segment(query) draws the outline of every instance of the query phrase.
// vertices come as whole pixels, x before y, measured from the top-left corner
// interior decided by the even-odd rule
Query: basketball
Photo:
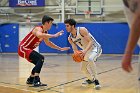
[[[72,53],[72,57],[75,62],[82,62],[84,60],[84,56],[80,55],[84,53],[83,52],[79,50],[77,50],[73,55]]]

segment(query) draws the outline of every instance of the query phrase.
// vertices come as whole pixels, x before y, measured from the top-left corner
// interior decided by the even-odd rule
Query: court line
[[[1,82],[0,83],[1,84],[5,84],[0,86],[7,87],[8,87],[8,86],[9,85],[13,86],[15,86],[15,87],[11,87],[9,86],[10,87],[8,88],[20,89],[18,90],[22,90],[26,91],[24,90],[34,92],[38,92],[38,90],[43,89],[45,88],[41,87],[30,87],[29,85],[25,85],[13,83]],[[23,87],[27,87],[33,89],[37,89],[35,90],[30,90],[26,89],[16,88],[17,85],[19,88],[20,86]],[[52,90],[49,91],[53,91],[58,92],[58,91],[50,89]],[[4,85],[8,85],[7,86],[6,86]]]
[[[37,91],[40,92],[47,90],[52,90],[50,89],[54,88],[65,85],[75,82],[85,79],[87,77],[85,77],[78,79],[74,80],[64,83],[57,85],[44,89]],[[98,75],[109,72],[122,68],[123,67],[117,67],[112,69],[111,69],[98,73]],[[135,63],[131,63],[134,64],[139,62],[133,62]]]

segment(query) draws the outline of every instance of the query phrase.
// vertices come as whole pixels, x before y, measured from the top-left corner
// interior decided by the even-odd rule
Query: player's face
[[[67,32],[71,32],[72,30],[72,26],[68,24],[65,24]]]
[[[52,21],[48,22],[46,22],[45,25],[49,31],[49,29],[50,29],[52,25]]]

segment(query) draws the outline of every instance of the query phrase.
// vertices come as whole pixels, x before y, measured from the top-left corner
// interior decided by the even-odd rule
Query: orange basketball
[[[84,60],[84,56],[80,55],[84,53],[83,52],[79,50],[77,50],[77,52],[76,50],[74,54],[72,54],[73,61],[74,60],[76,62],[82,62]]]

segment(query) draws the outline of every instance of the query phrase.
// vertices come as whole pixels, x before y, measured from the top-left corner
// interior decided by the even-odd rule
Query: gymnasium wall
[[[127,23],[78,23],[77,26],[82,26],[86,27],[95,38],[101,45],[103,50],[103,54],[123,54],[127,40],[128,36],[129,30]],[[17,52],[17,48],[18,44],[21,40],[19,40],[20,37],[20,39],[27,35],[27,29],[26,27],[22,26],[20,26],[20,31],[19,29],[19,25],[17,24],[3,24],[5,25],[0,25],[0,41],[2,52],[12,52],[16,53]],[[61,36],[57,38],[53,38],[49,40],[51,41],[58,45],[62,47],[65,46],[70,46],[70,45],[67,40],[69,33],[66,32],[65,25],[62,23],[58,23],[57,25],[53,25],[49,32],[49,33],[53,34],[57,32],[57,31],[64,30],[64,35]],[[53,49],[49,48],[51,47],[46,46],[44,42],[40,43],[39,52],[44,53],[72,53],[72,50],[67,51],[63,52]],[[137,54],[138,54],[139,50],[139,47],[137,46],[134,53]],[[23,29],[25,28],[25,30]],[[31,28],[30,29],[31,31]]]
[[[4,24],[0,25],[0,52],[9,52],[7,53],[11,52],[9,53],[13,52],[15,53],[16,52],[17,52],[18,45],[19,39],[19,24]]]

